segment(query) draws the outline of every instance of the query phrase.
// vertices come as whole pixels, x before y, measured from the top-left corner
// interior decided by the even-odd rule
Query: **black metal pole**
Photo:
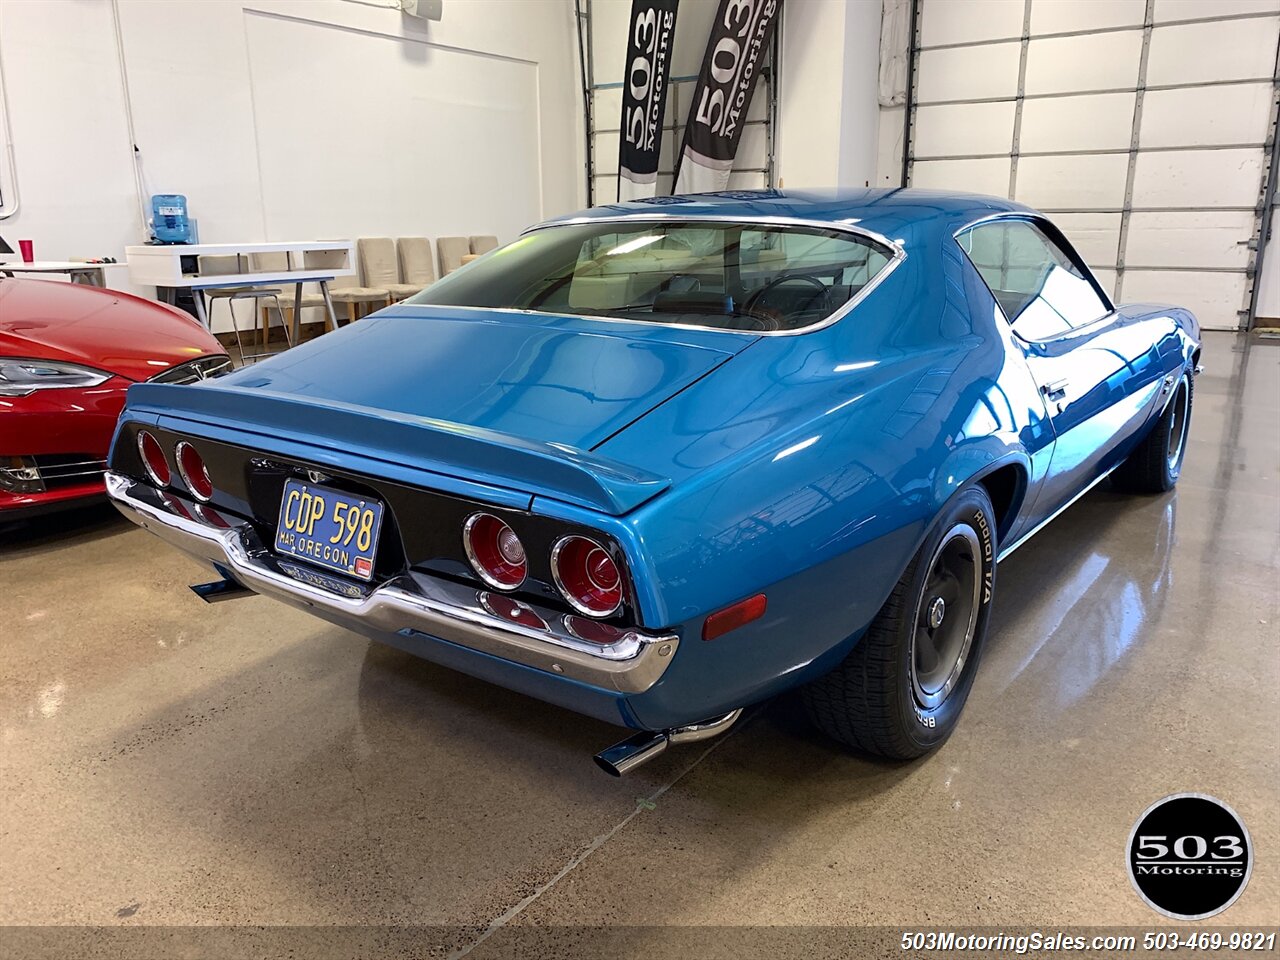
[[[911,155],[912,116],[914,107],[914,78],[917,54],[916,42],[919,12],[919,0],[910,0],[910,15],[908,57],[908,70],[905,100],[903,149],[901,187],[909,186]]]
[[[587,45],[589,38],[584,36],[584,20],[586,16],[583,11],[582,0],[575,0],[574,6],[577,25],[579,54],[582,83],[584,114],[585,149],[586,198],[588,207],[594,206],[594,134],[591,80],[588,70]]]

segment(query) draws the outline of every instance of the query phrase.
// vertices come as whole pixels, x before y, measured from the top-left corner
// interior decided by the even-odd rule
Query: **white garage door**
[[[1280,0],[920,0],[912,75],[914,105],[907,149],[909,181],[912,186],[963,189],[1011,197],[1050,213],[1119,301],[1173,301],[1193,309],[1207,329],[1233,329],[1247,324],[1263,190],[1270,163],[1276,106],[1277,45],[1280,40]]]

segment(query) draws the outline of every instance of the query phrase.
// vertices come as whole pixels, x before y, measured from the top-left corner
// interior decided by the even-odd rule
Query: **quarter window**
[[[1108,312],[1108,307],[1090,280],[1063,250],[1033,223],[1022,220],[997,220],[978,225],[961,234],[958,241],[1001,306],[1016,333],[1025,340],[1048,339],[1096,321]]]

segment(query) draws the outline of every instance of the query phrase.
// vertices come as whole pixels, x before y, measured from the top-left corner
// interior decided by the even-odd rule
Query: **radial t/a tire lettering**
[[[995,582],[996,524],[991,502],[984,488],[975,484],[950,500],[877,616],[845,660],[830,673],[803,688],[802,697],[810,718],[821,731],[852,748],[901,761],[918,757],[940,745],[954,729],[970,689],[985,640]]]

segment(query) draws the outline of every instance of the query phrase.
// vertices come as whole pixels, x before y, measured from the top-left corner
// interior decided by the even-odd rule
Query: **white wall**
[[[123,256],[123,247],[143,240],[113,5],[117,11],[134,131],[145,171],[146,193],[184,192],[204,242],[494,233],[506,241],[529,222],[584,206],[581,111],[572,0],[445,0],[443,21],[426,23],[387,7],[337,0],[38,0],[0,0],[0,51],[20,202],[16,215],[0,221],[0,233],[16,248],[16,239],[33,239],[38,257]],[[126,270],[117,268],[108,279],[128,290]]]
[[[878,52],[881,21],[881,0],[802,0],[784,5],[781,94],[778,153],[779,174],[783,187],[795,188],[875,185],[879,116],[877,93]]]

